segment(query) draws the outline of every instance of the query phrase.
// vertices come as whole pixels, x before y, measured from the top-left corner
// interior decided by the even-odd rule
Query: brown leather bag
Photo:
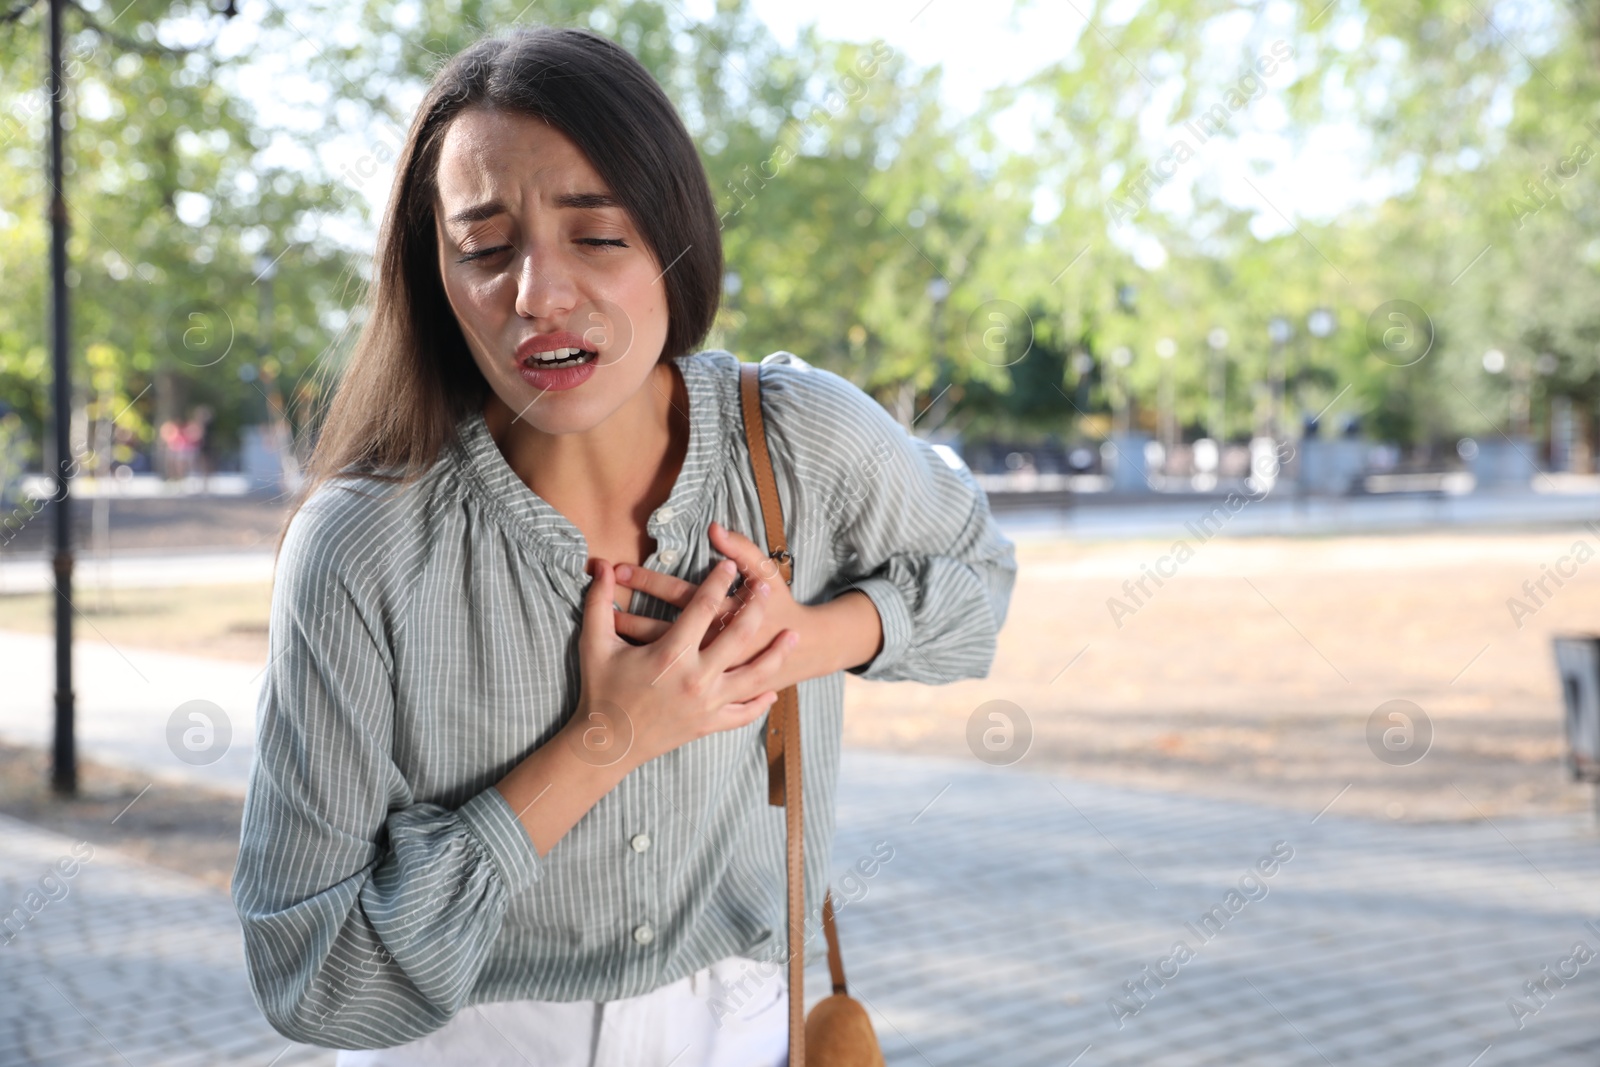
[[[769,775],[769,805],[786,807],[789,1024],[789,1067],[884,1067],[884,1058],[865,1008],[848,995],[829,891],[825,897],[822,915],[833,993],[815,1006],[807,1019],[804,1010],[804,932],[805,910],[799,700],[795,685],[781,691],[767,718],[766,744]],[[780,501],[768,451],[760,403],[760,364],[746,363],[741,366],[741,400],[744,425],[761,506],[767,547],[786,584],[792,583],[792,558],[788,552]]]

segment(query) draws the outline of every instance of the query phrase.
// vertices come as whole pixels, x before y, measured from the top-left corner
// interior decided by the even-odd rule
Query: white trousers
[[[338,1052],[336,1067],[433,1067],[466,1063],[478,1067],[787,1067],[788,1015],[786,977],[782,965],[730,956],[679,980],[640,996],[611,1001],[552,1002],[527,1000],[469,1006],[438,1031],[411,1042],[388,1049]]]

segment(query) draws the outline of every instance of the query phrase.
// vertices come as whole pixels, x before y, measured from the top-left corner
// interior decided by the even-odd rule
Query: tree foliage
[[[835,42],[807,29],[790,47],[776,43],[743,0],[723,0],[700,22],[666,0],[546,0],[533,9],[498,0],[299,0],[251,12],[248,45],[229,47],[228,25],[204,5],[140,0],[117,14],[91,4],[69,10],[68,183],[78,405],[98,419],[111,404],[128,452],[152,445],[160,423],[202,402],[214,410],[225,446],[280,399],[308,434],[357,320],[381,181],[426,80],[449,55],[481,35],[531,20],[592,27],[628,46],[667,87],[699,144],[719,204],[730,279],[712,342],[754,357],[782,347],[851,377],[919,428],[1015,438],[1080,435],[1125,396],[1132,424],[1152,429],[1164,387],[1188,436],[1214,431],[1220,403],[1231,438],[1260,430],[1278,379],[1290,428],[1321,411],[1325,427],[1354,419],[1370,434],[1419,446],[1514,429],[1513,394],[1529,395],[1535,428],[1554,395],[1592,413],[1600,399],[1600,313],[1595,303],[1600,4],[1435,0],[1403,6],[1356,0],[1245,7],[1208,0],[1079,5],[1086,25],[1058,62],[990,95],[976,116],[949,113],[938,70],[919,69],[887,42]],[[0,285],[0,399],[38,442],[45,426],[48,379],[42,4],[0,28]],[[1271,160],[1250,161],[1238,176],[1173,156],[1177,140],[1201,157],[1246,140],[1269,111],[1285,118],[1276,135],[1298,146],[1331,129],[1359,130],[1360,169],[1388,191],[1330,213],[1283,214]],[[293,123],[256,114],[240,84],[273,55],[318,89]],[[1432,348],[1409,366],[1375,351],[1368,319],[1393,300],[1420,306],[1431,324]],[[1030,115],[1032,146],[1018,151],[995,130]],[[1330,310],[1338,327],[1327,339],[1307,336],[1307,315]],[[1286,345],[1268,341],[1267,322],[1281,315],[1295,327]],[[1293,52],[1274,78],[1258,75],[1273,50]],[[1485,349],[1506,353],[1506,373],[1485,373]],[[1205,339],[1220,327],[1230,338],[1221,358]],[[1196,135],[1210,114],[1216,142]]]

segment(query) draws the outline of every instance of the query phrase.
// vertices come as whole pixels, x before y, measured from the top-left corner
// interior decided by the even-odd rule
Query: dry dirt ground
[[[167,778],[152,782],[148,774],[79,759],[80,795],[69,802],[54,796],[48,786],[48,758],[42,749],[0,743],[0,812],[96,845],[114,847],[150,863],[197,877],[219,888],[228,889],[237,854],[244,795],[202,787]]]
[[[1577,528],[1536,532],[1212,540],[1182,562],[1161,562],[1172,542],[1019,543],[1017,583],[990,677],[938,686],[847,680],[847,744],[972,758],[968,721],[990,700],[1019,707],[1033,735],[1015,768],[1318,810],[1402,820],[1490,819],[1585,809],[1592,787],[1571,783],[1562,765],[1561,711],[1550,641],[1555,633],[1600,632],[1600,537]],[[86,614],[113,642],[258,662],[266,658],[266,586],[117,592],[99,613],[90,602]],[[238,799],[159,782],[115,824],[116,844],[226,884],[237,833]],[[0,747],[0,809],[48,825],[104,826],[148,781],[108,770],[93,777],[100,798],[67,806],[47,796],[41,753]],[[1369,719],[1380,705],[1399,698],[1416,704],[1434,735],[1423,757],[1404,766],[1378,759],[1368,742]],[[47,630],[47,599],[0,596],[0,629]],[[1571,554],[1580,540],[1590,551],[1560,587],[1548,578],[1538,604],[1522,589]],[[1121,587],[1158,565],[1171,576],[1134,600]],[[1514,596],[1534,610],[1518,620],[1507,607]],[[1114,618],[1107,601],[1115,596],[1133,611]]]
[[[1550,640],[1555,633],[1600,633],[1600,537],[1578,529],[1544,532],[1221,540],[1195,545],[1192,558],[1158,568],[1174,575],[1136,602],[1121,589],[1172,552],[1172,542],[1019,544],[1017,582],[991,676],[937,687],[849,681],[846,741],[857,745],[950,754],[967,752],[967,721],[984,702],[1003,699],[1020,707],[1033,728],[1032,745],[1017,766],[1160,788],[1266,801],[1317,812],[1337,795],[1336,811],[1394,819],[1464,819],[1578,810],[1591,804],[1591,786],[1570,783],[1562,765],[1561,707]],[[1408,766],[1378,759],[1368,742],[1368,722],[1379,705],[1397,699],[1412,701],[1432,725],[1432,746]],[[1575,573],[1536,605],[1521,586],[1558,565]],[[1515,596],[1534,611],[1517,619],[1506,603]],[[1582,541],[1586,563],[1561,562]],[[1130,614],[1107,607],[1113,596],[1134,610]]]
[[[82,617],[74,632],[79,640],[99,640],[121,648],[136,648],[260,664],[266,662],[271,586],[264,583],[152,588],[97,588],[79,579],[74,602]],[[53,634],[53,593],[0,595],[0,630]]]

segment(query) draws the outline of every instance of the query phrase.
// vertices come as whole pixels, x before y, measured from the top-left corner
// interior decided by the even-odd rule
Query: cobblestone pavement
[[[838,920],[852,987],[869,1003],[891,1065],[1271,1065],[1359,1064],[1497,1067],[1600,1063],[1600,962],[1600,893],[1600,842],[1589,816],[1412,826],[1341,818],[1337,801],[1321,816],[1109,786],[963,762],[848,752],[838,815],[835,879],[882,841],[895,851]],[[1596,957],[1587,963],[1567,962],[1579,942]],[[1248,896],[1226,897],[1252,869]],[[1523,986],[1534,977],[1547,983],[1537,998]],[[1173,950],[1180,940],[1193,952],[1185,962]],[[1517,1025],[1512,998],[1528,1008]]]
[[[1468,1067],[1594,1065],[1600,1054],[1600,950],[1599,845],[1588,817],[1422,825],[1382,824],[1340,816],[1338,798],[1317,818],[1258,806],[1122,788],[960,761],[848,751],[844,760],[834,881],[851,990],[868,1003],[891,1065],[968,1065],[1438,1065]],[[222,892],[99,849],[0,951],[0,1064],[331,1064],[331,1054],[279,1039],[256,1014],[242,971],[237,922]],[[59,859],[75,859],[71,839],[0,819],[0,909],[22,904]],[[826,992],[821,953],[814,953],[807,984],[812,1000]]]
[[[0,928],[0,1064],[142,1067],[157,1065],[333,1065],[334,1053],[288,1042],[274,1032],[255,1008],[246,978],[238,924],[227,894],[197,881],[128,859],[107,848],[87,849],[70,839],[0,816],[0,920],[19,908],[32,917],[18,929]]]

